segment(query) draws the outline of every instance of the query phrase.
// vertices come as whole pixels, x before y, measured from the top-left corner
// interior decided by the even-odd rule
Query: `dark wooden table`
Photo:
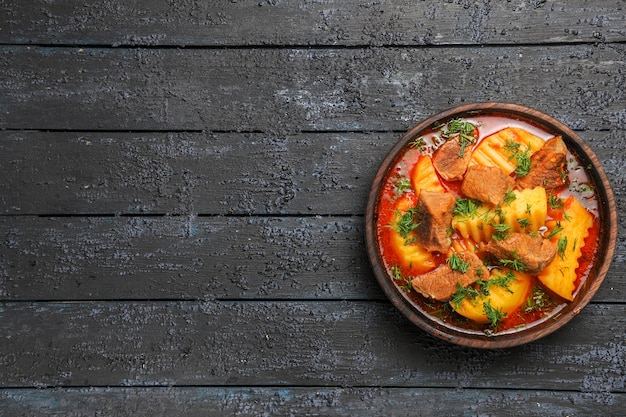
[[[0,416],[400,415],[538,415],[563,416],[622,415],[626,412],[626,230],[621,223],[615,258],[606,281],[589,306],[564,328],[540,341],[512,349],[489,351],[459,347],[434,339],[411,325],[384,297],[371,272],[364,248],[364,209],[371,181],[380,162],[402,133],[422,119],[454,105],[478,101],[506,101],[530,106],[552,115],[577,131],[599,156],[613,186],[620,214],[626,212],[626,4],[623,0],[389,1],[222,1],[108,0],[84,2],[1,0],[0,15]]]

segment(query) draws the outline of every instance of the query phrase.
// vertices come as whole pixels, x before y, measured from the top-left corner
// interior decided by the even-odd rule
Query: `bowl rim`
[[[440,339],[459,345],[477,348],[492,349],[513,347],[537,340],[550,334],[563,326],[576,316],[591,301],[607,275],[614,254],[617,237],[618,220],[614,195],[606,174],[598,158],[586,142],[570,128],[556,119],[540,111],[523,105],[501,102],[476,102],[453,107],[435,114],[425,119],[404,133],[387,154],[381,163],[374,178],[368,197],[365,215],[365,234],[367,254],[376,279],[388,299],[405,317],[419,328]],[[458,117],[491,114],[506,115],[519,118],[555,135],[561,135],[569,150],[592,166],[587,173],[595,186],[599,205],[598,212],[601,228],[598,245],[597,257],[591,271],[584,284],[578,287],[573,301],[568,303],[557,312],[557,320],[552,315],[515,331],[505,331],[490,335],[468,331],[444,323],[420,310],[417,306],[401,293],[391,281],[381,259],[376,230],[376,209],[380,195],[381,186],[389,170],[407,147],[408,143],[423,133],[434,128],[439,123]]]

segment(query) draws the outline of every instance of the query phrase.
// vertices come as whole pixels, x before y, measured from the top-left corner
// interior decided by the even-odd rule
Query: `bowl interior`
[[[382,163],[373,182],[366,209],[366,243],[369,258],[376,278],[387,297],[411,322],[427,332],[441,339],[460,345],[481,348],[502,348],[524,344],[548,335],[564,325],[580,312],[589,302],[597,291],[606,275],[613,257],[617,236],[617,217],[614,197],[606,175],[597,157],[586,143],[574,132],[559,121],[536,110],[520,105],[504,103],[476,103],[456,107],[433,116],[423,121],[404,134],[391,150]],[[467,330],[444,322],[430,315],[397,288],[382,262],[376,230],[376,210],[380,197],[381,189],[389,171],[403,154],[409,143],[441,124],[453,119],[467,117],[475,117],[481,115],[501,116],[523,121],[555,135],[561,135],[570,152],[576,156],[581,164],[585,167],[597,194],[600,229],[597,254],[592,269],[584,283],[577,288],[573,301],[563,305],[548,318],[534,322],[522,328],[489,334],[481,331]]]

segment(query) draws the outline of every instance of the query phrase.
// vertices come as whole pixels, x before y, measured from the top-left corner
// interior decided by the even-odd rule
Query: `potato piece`
[[[493,308],[499,310],[506,316],[511,314],[526,302],[532,290],[534,281],[532,276],[530,275],[506,269],[502,269],[492,274],[492,280],[513,273],[514,279],[509,282],[507,287],[495,285],[489,286],[489,295],[480,295],[472,300],[465,298],[457,305],[454,300],[449,303],[457,313],[469,319],[479,323],[488,323],[490,320],[485,312],[485,304],[490,303]]]
[[[559,248],[559,252],[553,261],[542,271],[538,275],[540,282],[550,290],[566,300],[573,300],[573,293],[577,276],[576,271],[579,264],[578,260],[581,255],[585,240],[593,223],[593,216],[571,195],[564,203],[565,215],[560,222],[561,231],[555,234],[551,239]]]
[[[519,191],[512,191],[515,197],[512,201],[496,206],[485,204],[479,206],[472,215],[454,215],[452,225],[464,239],[471,238],[476,242],[482,242],[487,243],[491,238],[494,232],[493,224],[507,223],[510,232],[520,232],[524,233],[537,232],[540,227],[544,225],[547,214],[547,197],[545,189],[538,187]]]
[[[470,162],[470,166],[478,164],[485,166],[493,166],[498,167],[504,171],[508,176],[518,167],[515,159],[506,147],[507,141],[519,145],[519,151],[523,152],[528,149],[531,156],[545,144],[544,140],[536,136],[521,128],[510,127],[504,129],[489,136],[481,141],[472,154]]]
[[[477,242],[488,242],[494,232],[494,229],[491,225],[499,222],[498,216],[491,206],[483,205],[476,209],[475,213],[471,215],[454,215],[452,221],[453,228],[457,230],[462,237],[466,239],[470,238]]]
[[[405,244],[405,239],[401,237],[399,233],[392,231],[391,234],[391,244],[397,255],[403,270],[411,274],[421,274],[431,270],[436,266],[432,254],[421,246],[415,243]]]
[[[412,240],[413,231],[408,238],[401,235],[394,226],[398,223],[401,217],[416,204],[411,197],[406,196],[399,199],[395,207],[395,212],[391,220],[390,235],[390,243],[404,271],[411,274],[420,274],[431,270],[436,266],[432,254],[420,245],[414,242],[410,243]]]
[[[414,167],[411,173],[411,180],[412,186],[416,194],[418,195],[422,189],[435,192],[445,192],[445,191],[436,173],[430,156],[426,155],[421,155]]]
[[[521,191],[512,191],[516,198],[507,204],[503,204],[501,212],[503,217],[502,222],[510,226],[510,232],[532,232],[537,233],[540,227],[545,224],[547,213],[547,195],[544,187],[537,187],[532,189],[525,189]]]

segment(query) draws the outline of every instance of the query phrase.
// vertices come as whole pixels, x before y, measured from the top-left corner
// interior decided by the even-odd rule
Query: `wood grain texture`
[[[430,115],[458,104],[479,101],[506,101],[529,106],[555,117],[573,129],[622,129],[626,122],[623,97],[626,44],[602,45],[581,45],[486,47],[324,49],[166,49],[54,48],[7,46],[0,48],[0,86],[4,93],[0,98],[0,129],[148,130],[262,131],[266,132],[395,130],[401,131]]]
[[[266,133],[190,133],[60,132],[0,131],[0,166],[8,168],[0,186],[0,213],[25,215],[94,214],[265,215],[363,215],[374,175],[387,153],[402,136],[402,132],[361,133],[341,132],[332,133],[312,132],[285,135]],[[613,187],[619,212],[626,211],[626,184],[622,168],[626,165],[626,148],[621,144],[624,130],[584,131],[579,132],[598,156]]]
[[[0,218],[0,300],[114,300],[118,299],[159,300],[231,299],[266,300],[278,299],[293,300],[385,300],[372,273],[365,251],[363,217],[190,217],[184,216],[162,217],[99,217],[45,218],[21,216]],[[626,297],[626,289],[622,284],[625,271],[626,244],[622,238],[618,243],[615,259],[607,276],[593,302],[622,302]]]
[[[207,2],[198,0],[173,2],[144,0],[135,1],[109,0],[89,2],[78,7],[71,1],[36,1],[4,0],[0,36],[1,43],[90,44],[106,45],[177,46],[193,45],[220,46],[258,45],[343,45],[349,46],[392,45],[493,44],[506,43],[617,42],[626,40],[623,2],[616,0],[597,0],[590,2],[508,0],[504,2],[459,1],[435,2],[396,0],[380,2],[364,2],[355,0],[297,1],[232,1],[222,0]]]
[[[626,349],[622,329],[626,328],[626,308],[623,304],[607,305],[589,305],[577,318],[555,333],[537,342],[512,349],[485,351],[453,346],[432,338],[411,325],[388,303],[360,301],[328,302],[207,302],[24,303],[3,303],[0,313],[0,361],[3,365],[2,387],[105,386],[227,385],[296,386],[444,387],[459,388],[554,389],[598,393],[625,392]]]
[[[613,186],[619,213],[626,214],[625,78],[626,36],[623,0],[404,1],[310,0],[211,1],[105,0],[85,2],[0,0],[0,245],[0,416],[186,415],[470,415],[589,416],[622,415],[626,407],[626,286],[626,223],[620,223],[613,267],[592,303],[561,330],[535,343],[505,350],[481,351],[447,344],[414,328],[384,297],[371,272],[364,248],[363,212],[375,169],[401,134],[426,117],[453,106],[474,101],[509,101],[537,108],[576,129],[598,155]]]
[[[183,414],[188,417],[205,416],[211,411],[217,415],[242,416],[256,415],[289,416],[325,416],[386,415],[414,417],[477,415],[485,416],[520,415],[532,417],[553,416],[608,416],[617,415],[626,408],[626,393],[594,393],[512,390],[478,390],[458,388],[388,388],[366,387],[348,388],[304,387],[169,387],[122,388],[107,387],[103,388],[73,388],[0,390],[0,407],[6,415],[17,416],[29,415],[74,417],[91,416],[96,412],[108,415],[140,417],[167,416]]]

